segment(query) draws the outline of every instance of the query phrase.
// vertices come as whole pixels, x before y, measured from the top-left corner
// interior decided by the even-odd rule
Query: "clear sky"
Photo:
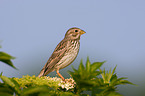
[[[128,77],[128,80],[138,85],[138,87],[130,85],[124,86],[119,86],[119,92],[126,96],[145,96],[145,90],[144,92],[145,84],[145,0],[0,0],[0,38],[2,47],[0,50],[9,53],[17,58],[13,61],[14,65],[20,70],[16,70],[0,62],[0,72],[3,71],[3,75],[10,77],[22,77],[22,75],[37,75],[46,62],[56,46],[64,37],[65,33],[69,28],[74,27],[78,27],[86,31],[86,34],[82,35],[81,40],[81,44],[80,51],[77,58],[72,65],[77,68],[79,63],[82,58],[85,63],[87,56],[91,57],[90,58],[91,62],[100,61],[107,61],[102,67],[108,69],[113,68],[117,65],[116,73],[121,77]],[[66,72],[72,68],[69,65],[68,67],[59,71],[66,77],[70,77]],[[54,71],[49,76],[56,76]]]

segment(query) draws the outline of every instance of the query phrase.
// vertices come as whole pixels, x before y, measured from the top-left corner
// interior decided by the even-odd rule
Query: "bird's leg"
[[[56,72],[59,76],[59,78],[60,76],[62,80],[65,81],[64,77],[59,73],[59,69],[57,69]]]

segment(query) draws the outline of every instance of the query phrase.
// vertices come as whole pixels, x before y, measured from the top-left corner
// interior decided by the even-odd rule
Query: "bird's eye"
[[[78,32],[78,30],[75,30],[75,32]]]

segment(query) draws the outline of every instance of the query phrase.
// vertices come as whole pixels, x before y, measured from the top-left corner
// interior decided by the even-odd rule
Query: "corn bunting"
[[[44,76],[48,74],[53,71],[57,71],[55,72],[61,77],[63,81],[65,81],[64,77],[59,73],[59,69],[60,69],[64,68],[72,63],[75,59],[76,58],[79,51],[80,44],[79,39],[80,41],[80,36],[85,33],[84,31],[78,28],[74,27],[75,28],[70,28],[66,33],[64,39],[59,43],[50,57],[45,65],[42,69],[38,76],[39,77]]]

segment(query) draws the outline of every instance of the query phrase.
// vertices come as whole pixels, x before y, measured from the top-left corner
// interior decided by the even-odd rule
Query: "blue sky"
[[[74,27],[78,27],[86,31],[86,34],[82,35],[80,42],[81,42],[80,52],[79,52],[78,56],[72,65],[77,67],[81,59],[85,62],[88,55],[90,58],[91,62],[100,61],[107,61],[102,67],[107,69],[115,67],[117,64],[117,74],[121,77],[128,77],[128,80],[140,86],[137,87],[129,85],[125,86],[119,86],[119,92],[126,96],[135,96],[145,94],[143,90],[145,87],[145,58],[145,5],[144,7],[145,1],[143,0],[50,0],[0,0],[0,38],[2,47],[0,50],[9,53],[17,58],[13,61],[14,65],[20,70],[15,70],[8,66],[3,64],[0,61],[0,72],[3,71],[3,75],[10,77],[22,77],[22,75],[37,75],[46,62],[56,46],[64,37],[65,33],[69,28]],[[72,68],[69,65],[68,67],[60,71],[65,77],[69,77],[69,75],[65,73]],[[55,76],[55,71],[49,75],[51,76]]]

